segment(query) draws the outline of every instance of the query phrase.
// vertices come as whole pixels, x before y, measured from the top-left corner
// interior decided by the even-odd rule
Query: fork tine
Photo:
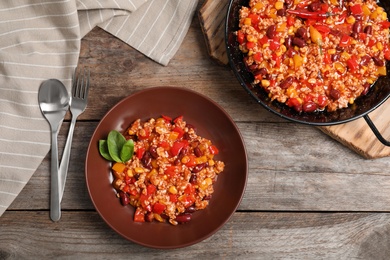
[[[86,82],[85,83],[84,85],[83,83],[84,89],[83,98],[86,99],[87,99],[89,90],[90,76],[90,70],[88,68],[84,68],[84,77]],[[87,76],[86,74],[87,72]]]

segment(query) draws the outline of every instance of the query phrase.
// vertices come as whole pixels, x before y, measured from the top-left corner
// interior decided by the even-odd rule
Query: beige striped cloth
[[[56,78],[62,81],[69,90],[71,83],[71,75],[78,62],[81,38],[97,25],[162,65],[167,65],[178,49],[188,30],[198,3],[198,0],[17,0],[0,1],[0,217],[24,187],[50,150],[50,127],[40,112],[37,95],[40,84],[46,79]]]

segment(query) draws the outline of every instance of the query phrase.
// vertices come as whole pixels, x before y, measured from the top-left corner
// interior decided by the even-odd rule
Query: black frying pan
[[[239,29],[239,11],[242,6],[248,6],[249,0],[231,0],[228,6],[225,31],[225,40],[228,58],[232,70],[242,86],[254,99],[268,110],[286,119],[300,123],[318,126],[327,126],[345,123],[363,117],[379,140],[385,145],[390,146],[390,141],[385,140],[379,132],[369,117],[368,114],[377,108],[390,97],[390,62],[387,62],[387,76],[379,78],[371,88],[367,95],[357,98],[353,104],[346,108],[337,110],[333,112],[329,112],[325,111],[312,113],[300,113],[289,107],[276,101],[271,101],[268,97],[267,93],[261,88],[257,87],[252,83],[254,79],[252,74],[246,67],[243,61],[243,54],[239,49],[236,37],[233,33]],[[390,1],[383,1],[379,3],[389,15],[390,13]]]

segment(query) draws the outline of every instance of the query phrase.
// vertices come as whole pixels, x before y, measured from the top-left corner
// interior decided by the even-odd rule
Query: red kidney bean
[[[288,8],[292,6],[294,1],[292,0],[285,0],[284,3],[286,6]]]
[[[287,12],[285,8],[281,8],[283,9],[279,9],[277,12],[277,15],[279,16],[283,16],[281,17],[286,16]]]
[[[367,35],[371,35],[372,33],[372,26],[371,25],[367,25],[364,29],[363,32],[367,34]]]
[[[307,30],[302,27],[298,28],[295,35],[300,38],[304,39],[304,40],[308,38],[307,31]]]
[[[340,91],[336,89],[332,89],[334,88],[331,89],[329,94],[332,99],[335,100],[339,99],[341,95]]]
[[[363,66],[366,66],[371,60],[371,56],[367,55],[363,55],[365,56],[361,57],[361,62],[359,63]]]
[[[294,37],[292,41],[293,45],[295,45],[299,47],[300,48],[304,47],[305,45],[306,47],[306,43],[302,38],[296,37]]]
[[[358,33],[362,32],[362,23],[361,21],[356,21],[353,25],[352,27],[352,31],[358,34]]]
[[[283,89],[286,89],[291,86],[294,80],[295,79],[291,76],[288,77],[280,83],[280,87]]]
[[[210,200],[212,196],[213,195],[208,195],[204,197],[203,200]]]
[[[121,191],[119,192],[121,204],[124,206],[128,205],[129,203],[129,198],[127,194],[125,192]]]
[[[359,35],[358,33],[353,32],[349,35],[353,38],[356,39],[358,39]]]
[[[189,134],[187,133],[189,132],[185,132],[183,136],[183,139],[188,140],[190,140],[191,139]]]
[[[312,101],[307,101],[309,102],[304,103],[302,107],[302,110],[305,112],[313,112],[318,108],[317,104]]]
[[[186,208],[185,213],[193,213],[197,210],[196,209],[194,206],[189,206],[191,207]]]
[[[151,155],[149,151],[146,151],[143,156],[141,160],[142,163],[144,167],[149,168],[151,167],[151,163],[152,159]]]
[[[284,44],[286,47],[288,49],[292,47],[292,37],[290,36],[288,36],[285,40]]]
[[[197,182],[197,175],[195,174],[191,174],[191,176],[189,180],[190,183],[192,184],[196,184]]]
[[[267,69],[263,68],[260,68],[260,69],[253,71],[253,74],[254,76],[263,75],[263,76],[267,74],[267,72],[268,74]]]
[[[369,91],[371,87],[371,84],[366,82],[363,86],[364,88],[363,93],[362,91],[362,95],[366,95]]]
[[[197,173],[201,171],[206,165],[206,163],[200,163],[202,164],[198,164],[193,167],[192,172],[193,173]]]
[[[181,159],[188,153],[189,149],[188,147],[183,147],[180,151],[178,155],[178,158]]]
[[[186,223],[190,221],[192,216],[191,214],[185,213],[183,214],[179,214],[181,215],[176,216],[176,221],[179,223]]]
[[[200,157],[204,154],[203,153],[200,149],[199,147],[195,147],[194,150],[194,152],[195,156]]]
[[[149,152],[151,156],[155,159],[159,158],[158,157],[157,148],[156,146],[152,146],[149,148]]]
[[[269,39],[273,39],[276,35],[276,25],[270,25],[267,29],[266,34]]]
[[[290,48],[286,51],[286,55],[290,58],[292,58],[297,52],[293,49],[295,48]]]
[[[336,54],[332,54],[331,57],[332,62],[338,61],[340,58],[340,53],[334,53]]]
[[[385,62],[381,59],[378,57],[372,57],[373,61],[374,61],[375,65],[380,66],[384,66],[385,64]]]

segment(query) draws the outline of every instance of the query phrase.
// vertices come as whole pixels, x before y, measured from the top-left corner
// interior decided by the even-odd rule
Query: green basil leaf
[[[122,162],[120,155],[122,148],[126,141],[125,137],[119,132],[115,130],[113,130],[109,132],[108,139],[107,138],[108,150],[110,155],[114,161],[118,162]]]
[[[132,139],[126,141],[121,150],[121,154],[120,155],[122,162],[126,162],[132,158],[134,151],[134,143]]]
[[[108,149],[107,140],[99,140],[99,151],[102,157],[106,159],[106,160],[113,161],[113,160],[109,153]]]

